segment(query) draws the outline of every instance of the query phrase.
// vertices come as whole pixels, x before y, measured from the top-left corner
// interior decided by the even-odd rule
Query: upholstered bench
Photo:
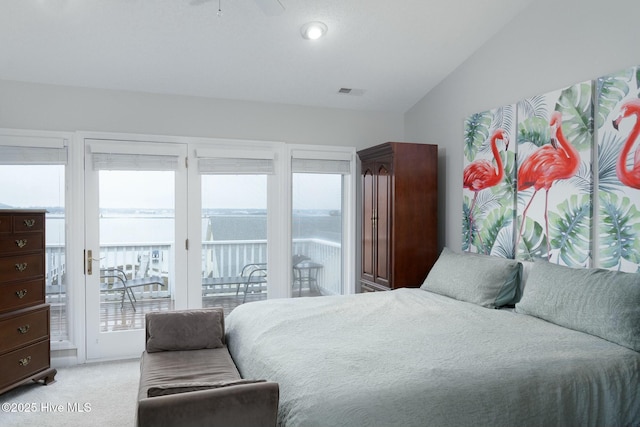
[[[146,348],[141,357],[141,374],[137,406],[136,425],[140,427],[180,426],[275,426],[277,417],[279,393],[279,384],[262,380],[243,379],[237,369],[226,346],[225,339],[223,310],[219,308],[208,309],[150,313],[146,315]]]

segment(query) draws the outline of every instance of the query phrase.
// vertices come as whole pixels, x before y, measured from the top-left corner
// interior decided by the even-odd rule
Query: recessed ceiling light
[[[328,31],[327,25],[323,23],[318,21],[310,22],[304,24],[301,28],[301,33],[304,38],[310,40],[314,40],[318,39],[324,35]]]

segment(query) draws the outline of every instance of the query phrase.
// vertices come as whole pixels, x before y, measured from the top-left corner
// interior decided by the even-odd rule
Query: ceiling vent
[[[355,96],[359,96],[363,95],[365,91],[362,89],[355,89],[343,87],[339,89],[337,93],[339,94]]]

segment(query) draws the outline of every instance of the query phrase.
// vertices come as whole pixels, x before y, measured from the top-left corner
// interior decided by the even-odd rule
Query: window
[[[45,301],[50,304],[50,329],[52,341],[64,341],[69,339],[69,325],[67,289],[66,252],[66,190],[67,140],[59,138],[0,135],[0,209],[46,209],[45,288]]]
[[[292,155],[292,297],[345,294],[345,254],[342,250],[345,246],[344,232],[345,228],[345,200],[348,194],[345,190],[349,183],[351,167],[351,153],[293,150]]]
[[[268,252],[267,225],[267,214],[268,176],[273,174],[273,153],[253,153],[254,158],[230,157],[217,157],[220,153],[199,150],[198,171],[200,176],[202,239],[202,307],[222,306],[227,314],[240,304],[267,298],[267,256]]]

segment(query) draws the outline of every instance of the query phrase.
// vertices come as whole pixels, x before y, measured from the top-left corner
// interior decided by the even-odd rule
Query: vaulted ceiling
[[[404,113],[534,0],[101,0],[0,0],[0,79],[74,86],[325,107],[398,112]],[[301,26],[310,21],[323,21],[328,27],[327,35],[319,40],[304,40],[300,33]],[[339,93],[341,88],[353,89],[348,95]]]

